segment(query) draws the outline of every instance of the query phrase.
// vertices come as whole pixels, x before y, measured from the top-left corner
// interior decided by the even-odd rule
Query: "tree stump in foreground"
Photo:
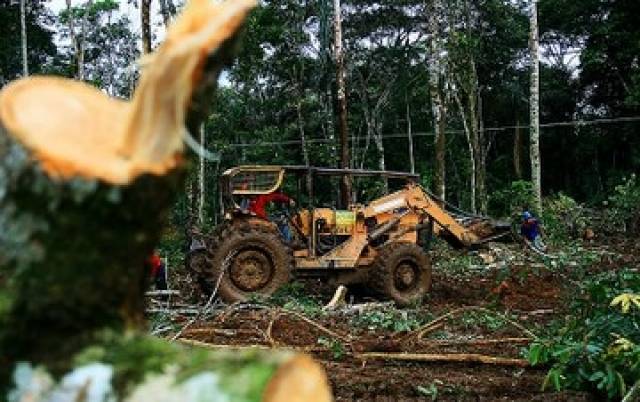
[[[222,353],[189,349],[135,333],[144,328],[144,295],[148,274],[143,268],[145,259],[151,254],[175,195],[182,187],[183,172],[182,141],[185,128],[194,133],[206,111],[220,70],[231,60],[243,20],[253,6],[253,0],[235,0],[216,5],[208,0],[192,0],[170,29],[165,42],[149,59],[132,102],[111,99],[96,89],[80,82],[51,77],[32,77],[9,84],[0,93],[0,389],[14,389],[12,401],[31,396],[43,402],[75,388],[80,393],[61,400],[88,401],[96,395],[96,385],[104,382],[102,402],[111,392],[120,400],[189,400],[186,395],[199,401],[248,401],[260,399],[275,401],[323,401],[331,399],[323,370],[308,357],[281,352]]]

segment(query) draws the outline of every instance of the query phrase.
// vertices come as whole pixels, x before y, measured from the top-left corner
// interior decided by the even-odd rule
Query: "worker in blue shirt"
[[[538,220],[534,217],[532,213],[528,211],[525,211],[522,216],[523,220],[520,232],[524,239],[527,244],[532,247],[541,252],[546,252],[546,247],[543,242],[541,237],[542,233],[542,228]]]

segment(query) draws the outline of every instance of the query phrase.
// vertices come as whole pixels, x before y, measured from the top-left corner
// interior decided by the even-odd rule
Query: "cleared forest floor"
[[[290,347],[304,350],[314,355],[326,368],[337,401],[410,401],[427,400],[450,401],[504,400],[515,401],[586,401],[597,400],[585,393],[541,391],[546,372],[545,368],[520,367],[517,361],[523,361],[522,351],[533,335],[540,334],[566,315],[566,309],[579,284],[579,280],[600,271],[640,266],[640,240],[611,240],[603,244],[579,245],[556,251],[555,258],[544,262],[515,245],[496,245],[485,251],[470,255],[444,249],[436,254],[432,292],[423,305],[413,309],[398,310],[388,304],[376,302],[364,296],[357,296],[346,307],[324,313],[319,307],[331,298],[333,290],[314,281],[303,282],[303,300],[291,299],[278,305],[248,304],[217,306],[184,329],[180,339],[219,347],[226,345],[252,345]],[[450,355],[473,354],[515,359],[514,365],[499,365],[462,362],[410,362],[388,359],[380,360],[366,357],[370,352]],[[191,320],[188,316],[167,313],[162,321],[171,323],[173,330],[162,335],[169,337]],[[421,339],[417,334],[436,319],[435,325],[429,326]]]

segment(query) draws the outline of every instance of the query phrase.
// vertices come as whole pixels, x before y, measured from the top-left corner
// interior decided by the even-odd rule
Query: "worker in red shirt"
[[[155,251],[151,256],[147,259],[146,264],[150,272],[151,279],[155,286],[156,290],[167,290],[167,284],[166,279],[165,266],[160,257]]]
[[[288,203],[291,207],[295,207],[295,201],[291,198],[284,194],[279,192],[274,192],[269,194],[261,194],[257,196],[250,201],[249,207],[249,211],[253,213],[257,216],[264,219],[268,219],[266,211],[266,205],[272,202],[283,204]]]
[[[295,207],[295,201],[286,195],[278,192],[267,194],[261,194],[251,200],[248,210],[257,216],[264,219],[268,219],[266,211],[266,205],[272,202],[283,204],[288,203],[290,207]],[[291,229],[290,231],[288,220],[282,216],[275,222],[282,236],[287,243],[291,242],[292,238]]]

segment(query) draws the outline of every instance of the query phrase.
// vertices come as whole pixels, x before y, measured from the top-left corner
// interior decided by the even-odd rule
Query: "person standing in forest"
[[[146,262],[149,272],[151,280],[154,285],[156,290],[167,290],[166,272],[164,263],[156,251],[148,259]]]
[[[537,220],[529,210],[525,210],[522,215],[523,220],[520,232],[526,244],[528,245],[537,251],[544,253],[548,247],[543,243],[542,238],[543,231],[538,219]]]

